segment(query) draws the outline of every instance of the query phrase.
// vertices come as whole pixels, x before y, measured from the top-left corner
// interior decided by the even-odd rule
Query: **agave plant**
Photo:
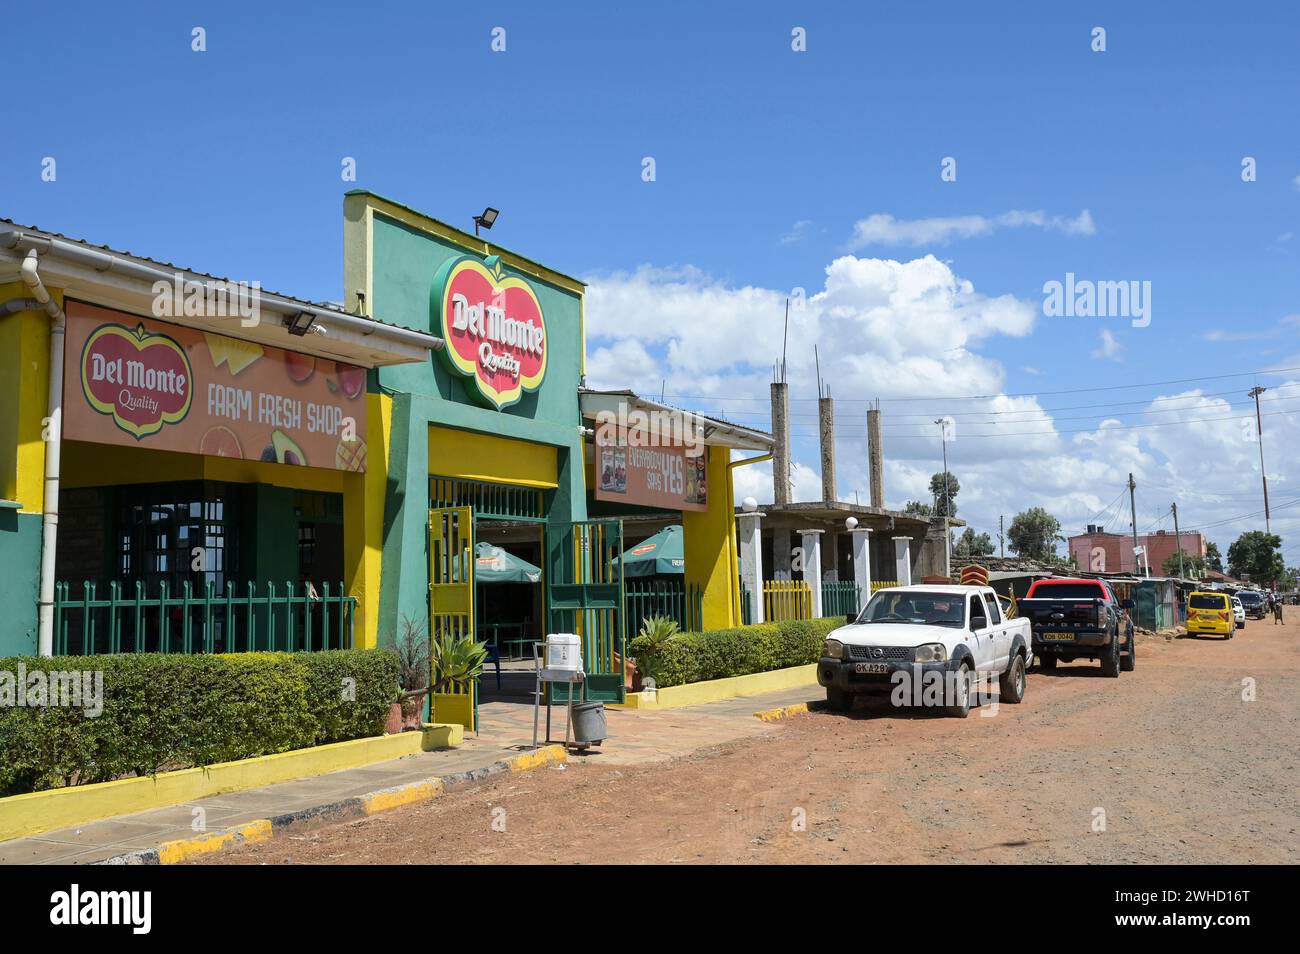
[[[476,678],[481,674],[488,655],[487,645],[470,635],[442,631],[431,642],[432,686],[434,692],[447,692]]]
[[[641,629],[634,641],[636,666],[643,679],[655,677],[655,667],[659,656],[666,643],[679,632],[680,628],[676,620],[665,616],[652,616],[643,619]]]

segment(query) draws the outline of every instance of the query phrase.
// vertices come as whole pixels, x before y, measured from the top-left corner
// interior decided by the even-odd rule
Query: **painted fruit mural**
[[[146,448],[224,458],[362,472],[366,467],[366,369],[329,359],[250,342],[78,302],[68,302],[65,351],[64,436],[70,440]]]

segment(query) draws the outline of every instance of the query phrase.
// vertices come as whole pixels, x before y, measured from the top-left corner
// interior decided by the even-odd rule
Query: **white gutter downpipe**
[[[38,655],[44,657],[53,656],[53,619],[60,477],[63,370],[66,315],[45,287],[38,272],[38,253],[32,248],[22,261],[20,275],[35,299],[51,319],[49,355],[49,381],[45,438],[45,469],[42,541],[38,605]]]

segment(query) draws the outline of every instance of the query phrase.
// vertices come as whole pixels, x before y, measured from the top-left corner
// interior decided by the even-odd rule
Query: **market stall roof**
[[[681,525],[670,525],[647,539],[625,551],[615,562],[622,562],[625,577],[638,577],[659,574],[684,574],[684,545]]]
[[[429,351],[442,348],[442,339],[425,331],[389,324],[367,315],[351,314],[333,302],[314,302],[257,287],[258,314],[252,323],[241,315],[168,315],[157,320],[364,367],[377,367],[428,360]],[[38,254],[40,273],[45,283],[62,289],[66,297],[145,316],[153,315],[158,282],[188,286],[238,286],[239,280],[224,278],[154,259],[0,219],[0,283],[9,280],[3,277],[11,268],[15,276],[23,258],[33,249]],[[313,333],[290,335],[286,321],[305,312],[314,318]]]
[[[623,415],[623,420],[634,411],[643,413],[650,422],[669,420],[681,422],[683,418],[698,429],[699,439],[707,445],[763,452],[771,451],[775,440],[769,433],[685,409],[640,397],[630,390],[600,390],[581,388],[579,394],[582,416],[592,422],[602,414]]]
[[[540,568],[490,543],[481,542],[476,545],[475,582],[487,584],[514,583],[536,583],[540,581],[542,572]]]

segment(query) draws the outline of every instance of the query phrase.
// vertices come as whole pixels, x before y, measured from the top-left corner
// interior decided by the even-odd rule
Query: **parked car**
[[[1264,594],[1253,590],[1241,590],[1236,595],[1244,609],[1245,616],[1264,620],[1268,613],[1267,601]]]
[[[1187,630],[1189,635],[1216,635],[1231,640],[1236,628],[1232,605],[1227,594],[1220,592],[1197,591],[1188,595]]]
[[[1078,658],[1099,659],[1104,676],[1117,678],[1121,671],[1133,671],[1135,667],[1134,630],[1130,612],[1134,605],[1132,600],[1119,600],[1107,581],[1092,579],[1051,578],[1034,581],[1024,598],[1018,601],[1018,613],[1031,622],[1034,660],[1041,669],[1050,670],[1060,661],[1069,662]]]
[[[1233,608],[1235,627],[1236,629],[1244,628],[1246,619],[1246,612],[1240,596],[1234,595],[1231,598]]]
[[[996,675],[999,679],[999,701],[1017,705],[1024,696],[1030,653],[1030,630],[1028,620],[1007,618],[995,592],[987,586],[919,585],[879,589],[853,622],[828,634],[817,669],[819,682],[825,689],[829,707],[847,712],[857,694],[891,692],[905,679],[938,681],[936,674],[954,691],[945,694],[942,701],[949,715],[964,718],[969,712],[974,679]]]

